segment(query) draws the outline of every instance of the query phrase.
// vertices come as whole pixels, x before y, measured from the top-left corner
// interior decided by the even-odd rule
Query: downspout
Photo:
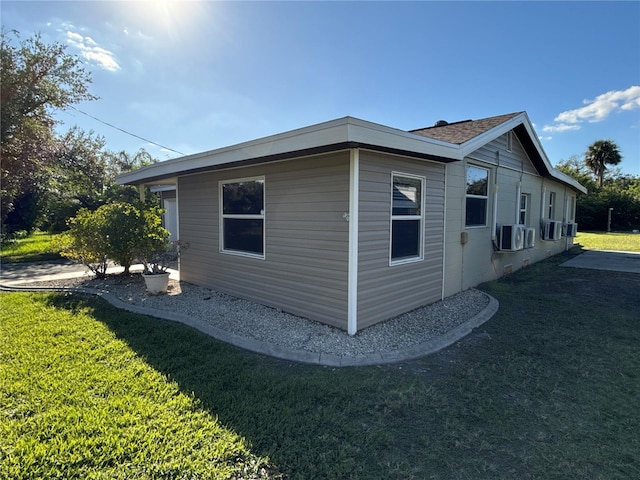
[[[516,199],[515,218],[515,223],[516,225],[520,223],[520,208],[521,198],[522,182],[518,180],[517,185],[517,195]]]
[[[178,180],[176,180],[176,191],[175,189],[176,195],[176,237],[179,242],[180,238],[180,210]],[[182,256],[178,255],[178,274],[180,279],[181,273],[181,257]]]
[[[350,177],[349,200],[349,213],[347,217],[349,223],[348,234],[349,238],[348,245],[348,311],[347,326],[349,335],[355,335],[357,331],[358,273],[358,241],[359,231],[358,227],[359,219],[358,213],[359,201],[359,149],[353,147],[350,151]]]
[[[497,241],[497,223],[498,201],[498,171],[500,167],[500,152],[496,151],[497,168],[496,169],[493,188],[493,210],[492,229],[492,233],[491,237],[494,244],[495,245]]]
[[[444,181],[444,205],[443,228],[443,237],[442,260],[442,277],[441,300],[445,299],[445,294],[446,262],[446,241],[447,219],[447,193],[448,171],[448,167],[445,163],[444,170],[445,168]]]

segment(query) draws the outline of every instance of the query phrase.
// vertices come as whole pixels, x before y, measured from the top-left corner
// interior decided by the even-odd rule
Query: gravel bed
[[[356,357],[379,353],[391,353],[417,346],[445,334],[482,311],[489,304],[489,298],[481,292],[471,289],[365,329],[352,336],[342,330],[252,302],[183,282],[170,281],[168,294],[162,295],[151,295],[146,292],[142,277],[136,274],[128,276],[111,276],[105,279],[75,279],[52,281],[44,283],[29,283],[29,286],[68,287],[92,288],[108,292],[125,302],[150,309],[176,312],[209,323],[219,329],[244,337],[294,350],[350,357]]]

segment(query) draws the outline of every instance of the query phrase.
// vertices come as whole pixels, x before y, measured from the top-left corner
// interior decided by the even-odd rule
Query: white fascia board
[[[575,189],[583,193],[587,193],[587,189],[574,179],[554,168],[551,163],[544,150],[529,118],[526,112],[523,112],[518,115],[510,119],[488,131],[466,142],[460,146],[463,155],[467,156],[479,148],[510,131],[519,125],[523,124],[536,149],[541,157],[550,176],[555,179],[570,186]]]
[[[438,140],[415,134],[402,130],[366,121],[351,117],[347,117],[349,120],[349,141],[411,152],[422,154],[454,159],[455,160],[462,160],[462,156],[458,145]]]
[[[479,135],[460,145],[461,150],[464,156],[467,156],[481,147],[513,129],[522,123],[531,125],[525,112],[524,112],[516,116]]]
[[[215,166],[270,155],[331,143],[341,142],[340,120],[295,130],[208,151],[167,160],[119,175],[115,181],[120,184],[139,183],[152,178],[178,174],[185,171]]]
[[[587,188],[582,185],[577,181],[573,178],[558,170],[554,168],[551,168],[550,171],[551,176],[555,179],[570,186],[576,190],[581,192],[584,194],[588,193]]]
[[[461,160],[461,156],[457,145],[439,141],[351,117],[345,117],[338,119],[282,133],[209,151],[168,160],[119,175],[116,179],[117,184],[141,184],[159,177],[175,176],[183,172],[227,164],[240,161],[349,142],[366,144]]]
[[[523,123],[526,129],[542,159],[551,177],[570,186],[576,190],[586,194],[588,190],[576,180],[553,167],[543,148],[538,136],[533,127],[533,126],[525,112],[524,114],[526,121]]]

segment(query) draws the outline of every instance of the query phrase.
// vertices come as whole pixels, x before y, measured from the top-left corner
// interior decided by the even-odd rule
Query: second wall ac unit
[[[561,221],[548,221],[544,223],[543,240],[560,240],[562,235],[562,225],[563,225]]]
[[[535,245],[536,228],[527,228],[525,229],[524,248],[533,248]]]
[[[502,251],[513,251],[522,250],[524,247],[524,240],[525,232],[524,226],[520,225],[503,225],[500,227],[499,238],[499,249]]]
[[[575,237],[577,233],[578,225],[577,223],[568,223],[566,226],[566,236],[569,237]]]

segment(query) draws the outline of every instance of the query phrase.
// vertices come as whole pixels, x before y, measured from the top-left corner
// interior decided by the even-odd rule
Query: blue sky
[[[596,139],[612,139],[623,153],[622,172],[640,176],[640,2],[152,2],[58,2],[2,1],[0,6],[4,30],[18,30],[23,39],[38,31],[45,41],[56,41],[68,45],[68,52],[80,56],[93,77],[91,92],[101,99],[76,106],[79,110],[131,133],[188,155],[349,115],[388,126],[408,130],[429,126],[441,118],[452,122],[526,110],[552,163],[583,153]],[[109,150],[134,152],[143,147],[161,161],[177,154],[121,132],[71,109],[57,115],[63,131],[75,124],[104,136]]]

